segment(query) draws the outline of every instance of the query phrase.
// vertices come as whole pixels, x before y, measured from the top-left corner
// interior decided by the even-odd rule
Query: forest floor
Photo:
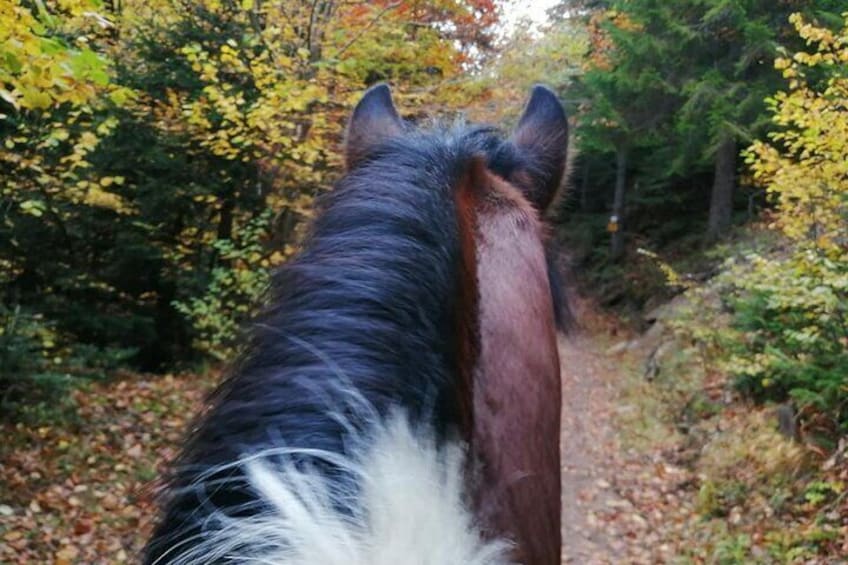
[[[751,540],[768,520],[756,514],[761,507],[735,501],[727,516],[714,521],[724,528],[727,523],[739,524],[742,534],[733,533],[725,547],[716,547],[696,510],[703,481],[673,426],[658,415],[666,408],[651,394],[657,387],[646,382],[643,375],[644,352],[619,347],[636,337],[624,333],[618,320],[604,317],[591,307],[580,304],[582,328],[561,341],[564,412],[562,431],[564,564],[651,563],[751,563]],[[61,424],[38,426],[0,425],[0,563],[132,563],[148,534],[154,514],[154,481],[176,450],[190,416],[198,411],[216,376],[147,377],[130,375],[75,392],[77,415]],[[828,537],[829,555],[848,553],[848,541],[843,545]],[[837,563],[845,561],[813,558],[803,563]],[[775,561],[765,555],[752,562],[770,563]],[[801,532],[806,521],[790,527]],[[832,531],[848,533],[848,525]]]
[[[779,434],[775,407],[753,405],[735,394],[725,375],[705,370],[691,353],[670,337],[659,319],[645,335],[629,334],[620,320],[604,315],[586,303],[578,303],[577,316],[583,327],[560,341],[563,387],[562,459],[563,463],[563,563],[581,564],[771,564],[775,563],[848,564],[848,437],[826,451],[810,436],[795,442]],[[648,368],[659,358],[662,367]],[[666,314],[676,308],[670,302]]]
[[[583,328],[560,342],[563,385],[562,457],[563,467],[563,562],[579,564],[638,563],[669,563],[684,552],[687,527],[698,519],[692,505],[694,479],[690,470],[674,464],[663,441],[652,441],[640,450],[630,446],[627,435],[635,430],[622,431],[620,413],[641,409],[625,399],[624,384],[637,377],[635,358],[609,354],[610,346],[623,338],[617,324],[592,312],[583,312],[578,318],[584,320]]]
[[[153,481],[176,452],[191,417],[201,408],[202,400],[213,385],[214,376],[155,376],[125,375],[112,382],[99,384],[74,392],[77,409],[75,416],[51,425],[33,426],[4,424],[0,429],[3,441],[0,445],[0,564],[105,564],[138,562],[137,555],[150,531],[152,518],[155,514]]]

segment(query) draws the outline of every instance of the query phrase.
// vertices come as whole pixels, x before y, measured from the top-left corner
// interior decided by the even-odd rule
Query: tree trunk
[[[735,139],[727,134],[722,140],[717,151],[715,161],[714,183],[712,188],[709,213],[708,234],[708,239],[715,240],[726,233],[731,224],[733,206],[733,197],[735,186],[735,176],[737,149]]]
[[[628,157],[628,152],[626,147],[622,146],[617,149],[616,156],[616,180],[612,214],[610,219],[611,239],[610,255],[611,259],[616,260],[623,256],[624,248],[623,219],[627,178],[626,177]]]

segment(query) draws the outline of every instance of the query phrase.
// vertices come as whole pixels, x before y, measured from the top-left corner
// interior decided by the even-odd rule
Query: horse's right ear
[[[512,138],[513,142],[529,160],[531,165],[525,172],[531,183],[519,183],[526,196],[540,212],[545,211],[555,199],[563,181],[566,170],[568,150],[568,123],[565,110],[554,92],[542,85],[536,85],[532,90],[530,98]]]
[[[351,169],[355,167],[377,147],[389,139],[403,133],[404,125],[393,103],[389,87],[385,84],[378,84],[368,89],[355,108],[347,128],[345,143],[345,153],[347,168]]]

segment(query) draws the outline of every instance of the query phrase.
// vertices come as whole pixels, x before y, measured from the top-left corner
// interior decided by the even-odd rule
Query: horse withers
[[[245,354],[210,400],[210,408],[193,433],[166,484],[162,516],[145,552],[146,563],[219,563],[252,561],[277,564],[364,565],[554,564],[560,562],[559,363],[556,343],[557,291],[546,251],[546,233],[542,218],[561,185],[566,161],[567,123],[564,110],[551,90],[536,86],[513,135],[505,140],[495,128],[458,125],[419,130],[400,119],[387,86],[378,84],[363,95],[348,125],[345,153],[348,172],[322,202],[301,254],[275,273],[268,308],[254,324]]]

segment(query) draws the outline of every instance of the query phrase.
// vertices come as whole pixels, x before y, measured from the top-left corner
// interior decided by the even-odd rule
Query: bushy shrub
[[[789,79],[789,88],[769,101],[777,128],[769,142],[756,142],[746,153],[755,178],[763,184],[776,206],[768,226],[782,233],[784,247],[769,254],[751,254],[729,268],[724,276],[731,292],[725,299],[733,314],[732,327],[738,332],[725,339],[730,355],[726,365],[742,390],[759,399],[793,399],[802,410],[809,409],[828,418],[830,422],[848,431],[848,138],[848,104],[848,19],[840,34],[810,24],[797,15],[791,19],[802,38],[815,49],[776,60],[775,66]]]
[[[212,244],[217,252],[217,265],[212,269],[209,284],[201,295],[175,301],[174,306],[191,324],[195,333],[194,345],[196,349],[218,360],[232,359],[242,326],[260,304],[270,280],[270,270],[285,259],[285,254],[278,251],[269,251],[263,241],[268,237],[271,212],[267,211],[249,222],[234,239],[219,239]],[[290,246],[285,249],[291,251]]]
[[[747,265],[733,267],[727,276],[734,280],[735,293],[728,300],[733,312],[733,327],[737,332],[725,340],[730,356],[726,366],[735,377],[740,389],[758,399],[784,400],[791,397],[802,409],[808,407],[826,415],[835,423],[848,424],[848,262],[830,260],[809,249],[784,258],[753,256]]]
[[[848,22],[840,34],[805,23],[799,16],[791,18],[802,37],[817,48],[811,53],[798,53],[775,62],[790,81],[789,88],[769,101],[776,129],[768,142],[756,142],[745,154],[754,176],[768,191],[774,207],[765,218],[764,230],[748,241],[754,248],[725,249],[727,259],[717,276],[705,286],[688,289],[691,308],[675,325],[685,338],[699,344],[706,364],[718,365],[732,378],[740,391],[758,401],[792,401],[804,419],[829,433],[848,431],[848,138],[848,104]]]
[[[742,389],[761,398],[792,397],[802,409],[809,407],[829,417],[835,423],[848,430],[848,141],[843,133],[848,130],[848,66],[848,19],[840,34],[810,24],[797,15],[791,18],[801,36],[816,49],[776,60],[775,66],[790,80],[789,88],[769,101],[778,130],[771,135],[770,143],[757,142],[748,150],[748,160],[756,177],[761,181],[777,206],[770,226],[781,231],[788,245],[785,252],[767,256],[749,256],[748,268],[729,270],[736,290],[729,302],[735,314],[733,326],[740,332],[740,339],[732,344],[728,366]]]

